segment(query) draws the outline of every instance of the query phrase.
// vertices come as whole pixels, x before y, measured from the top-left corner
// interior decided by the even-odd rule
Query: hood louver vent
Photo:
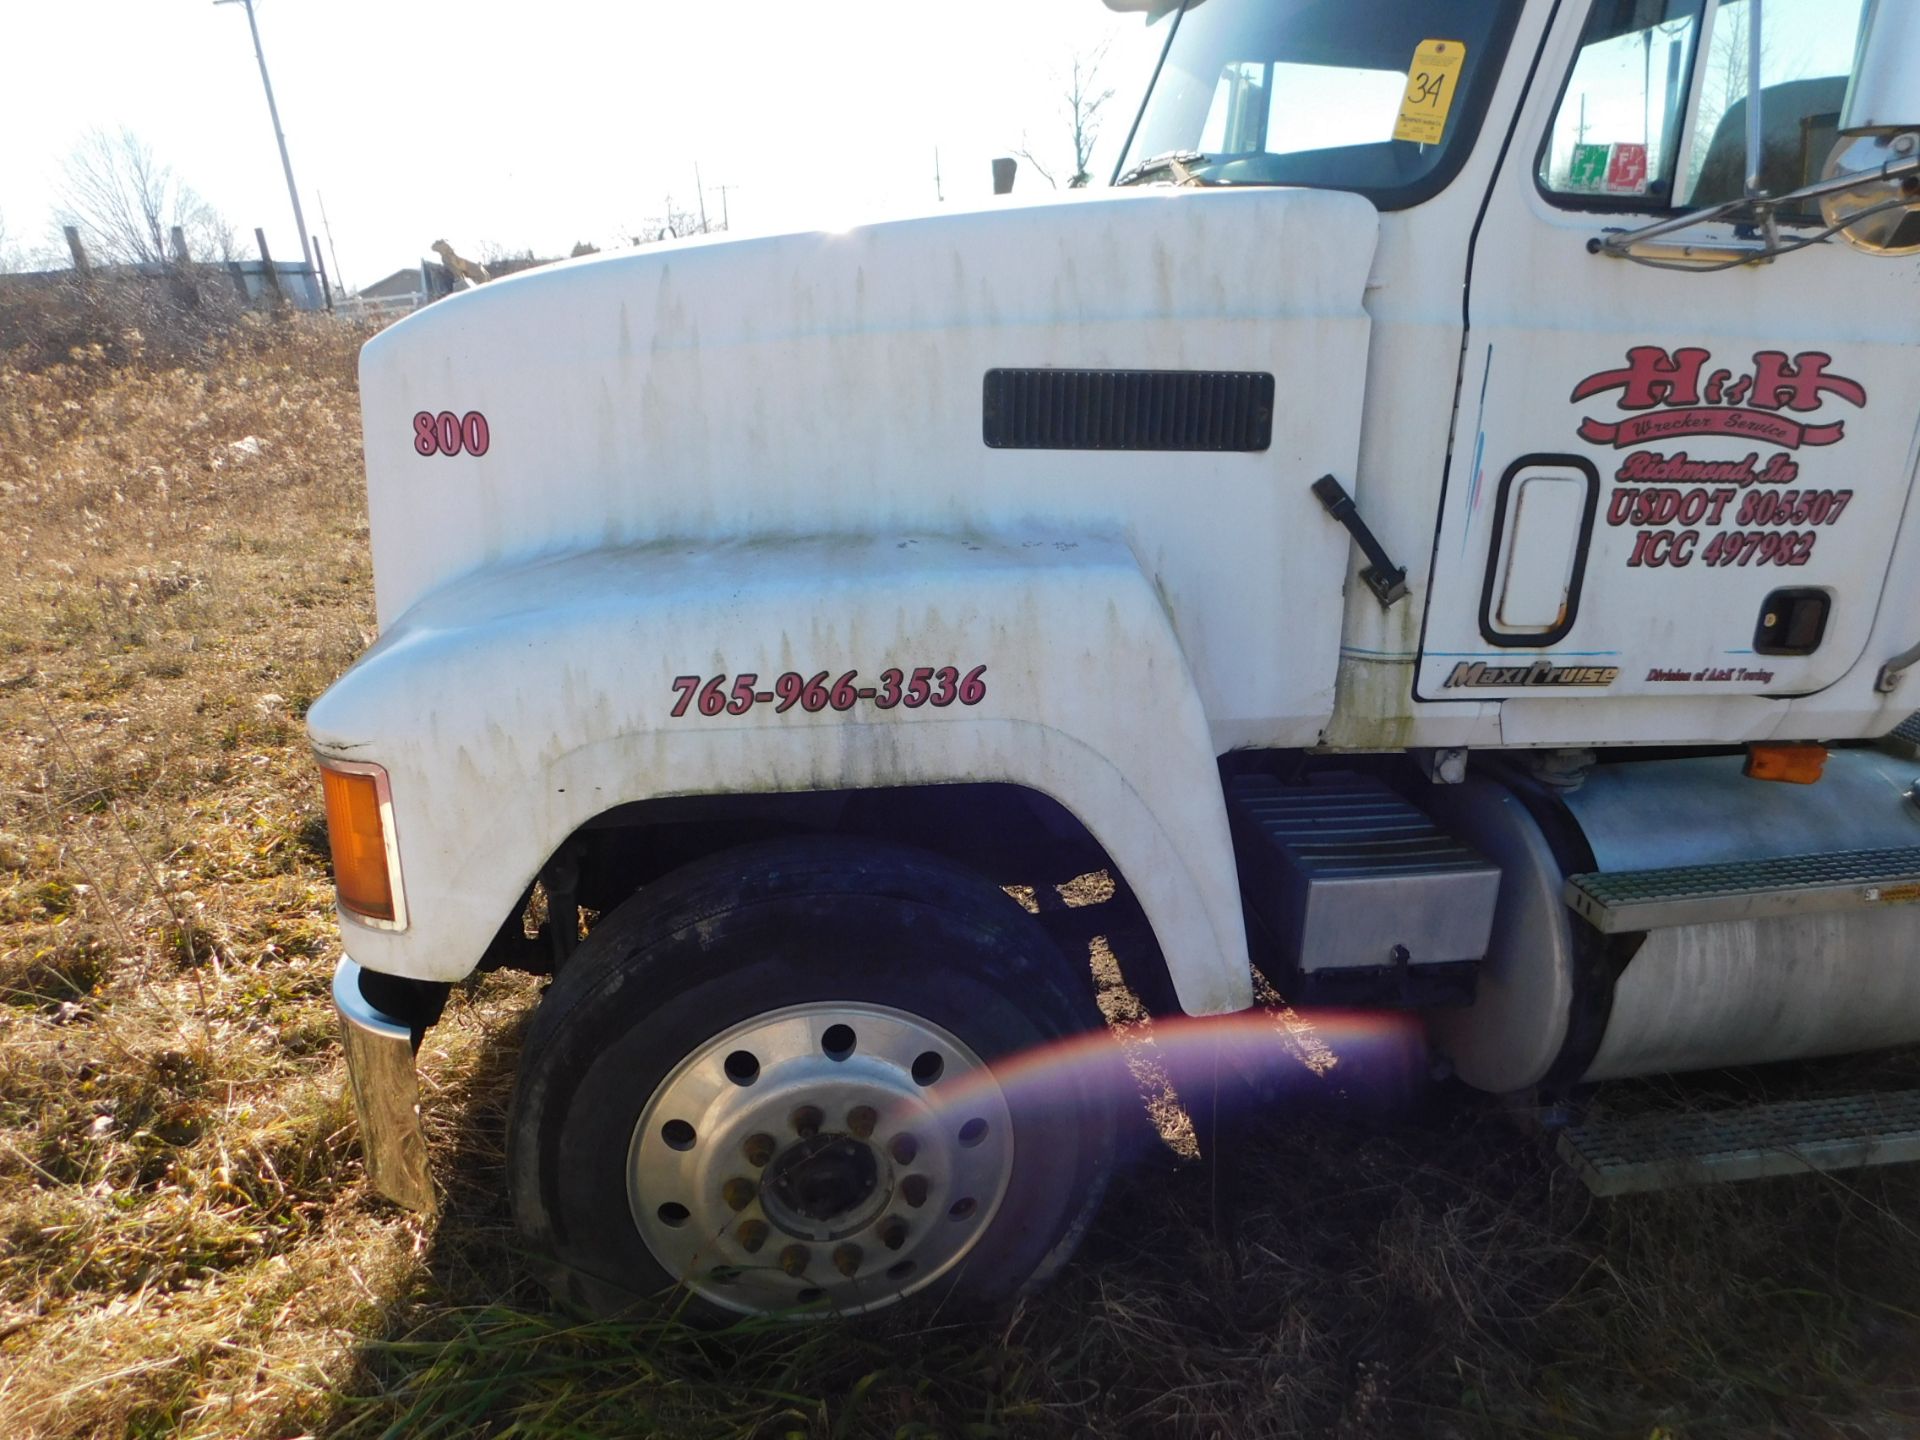
[[[1272,374],[1243,372],[1053,369],[992,369],[984,375],[983,438],[989,448],[1250,452],[1266,451],[1271,443],[1275,388]]]

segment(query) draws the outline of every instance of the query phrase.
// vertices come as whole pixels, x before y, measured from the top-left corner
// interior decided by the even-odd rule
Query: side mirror
[[[1862,35],[1859,63],[1841,117],[1840,135],[1822,175],[1830,182],[1857,175],[1860,183],[1838,188],[1821,198],[1822,215],[1853,247],[1871,254],[1902,256],[1920,253],[1920,181],[1910,165],[1920,154],[1920,5],[1897,0],[1875,0]],[[1907,161],[1905,174],[1887,175],[1885,167]]]

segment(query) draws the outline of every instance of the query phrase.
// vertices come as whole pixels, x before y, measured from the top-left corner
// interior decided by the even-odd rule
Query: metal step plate
[[[1641,1115],[1619,1120],[1597,1120],[1561,1131],[1558,1150],[1595,1195],[1608,1196],[1695,1184],[1854,1168],[1920,1160],[1920,1090],[1777,1103],[1727,1111],[1690,1111]]]
[[[1603,933],[1633,932],[1673,926],[1772,918],[1920,901],[1920,846],[1888,849],[1856,850],[1667,869],[1597,873],[1569,876],[1563,893],[1567,904]]]
[[[1887,737],[1883,743],[1886,747],[1911,756],[1920,752],[1920,711],[1906,720]]]

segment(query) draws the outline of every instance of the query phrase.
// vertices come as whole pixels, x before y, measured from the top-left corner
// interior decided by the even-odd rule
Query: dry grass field
[[[1595,1203],[1498,1109],[1440,1091],[1414,1111],[1383,1114],[1333,1071],[1297,1065],[1282,1099],[1218,1166],[1141,1131],[1090,1243],[1058,1283],[1008,1315],[703,1332],[681,1323],[673,1296],[631,1323],[582,1325],[548,1309],[515,1252],[501,1177],[505,1101],[536,982],[499,975],[462,989],[425,1046],[422,1068],[445,1211],[426,1221],[366,1193],[326,990],[337,951],[317,790],[300,727],[306,705],[372,638],[351,330],[253,320],[185,369],[144,356],[137,338],[36,368],[0,369],[0,680],[0,1436],[1043,1436],[1872,1437],[1920,1435],[1920,1182],[1899,1169]],[[1777,1084],[1836,1086],[1914,1066],[1899,1058],[1709,1082],[1734,1094]],[[1067,897],[1072,940],[1103,958],[1108,907]],[[1119,1014],[1147,1071],[1156,1042],[1140,1016]]]

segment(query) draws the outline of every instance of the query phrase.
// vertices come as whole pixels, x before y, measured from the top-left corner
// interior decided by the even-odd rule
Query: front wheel
[[[510,1163],[516,1219],[559,1294],[605,1313],[679,1284],[720,1313],[866,1312],[918,1295],[997,1300],[1063,1262],[1094,1212],[1112,1159],[1111,1047],[1082,1037],[1101,1028],[1090,990],[1036,923],[990,884],[933,857],[857,842],[808,840],[752,847],[695,864],[609,915],[562,969],[528,1036],[510,1127]]]

